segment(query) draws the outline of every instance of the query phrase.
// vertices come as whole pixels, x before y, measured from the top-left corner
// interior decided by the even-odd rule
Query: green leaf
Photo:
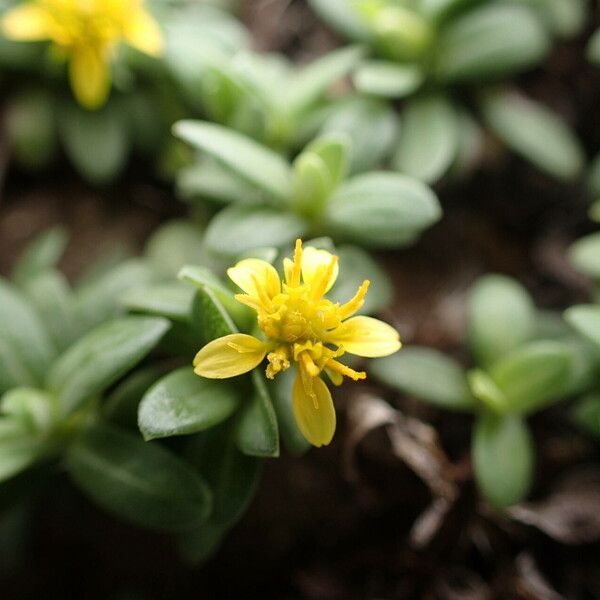
[[[250,188],[245,181],[232,172],[213,160],[199,160],[193,164],[183,168],[177,174],[176,184],[179,195],[186,201],[193,202],[211,200],[224,203],[256,203],[264,200],[264,195],[258,190]]]
[[[453,105],[443,97],[434,96],[415,99],[408,104],[403,114],[404,119],[399,142],[393,163],[395,169],[429,183],[435,182],[445,174],[455,159],[458,149],[459,133],[457,115]]]
[[[565,313],[565,318],[568,322],[577,332],[590,341],[600,350],[600,305],[578,305],[567,309]]]
[[[523,414],[528,414],[539,410],[547,406],[554,401],[562,399],[561,395],[571,380],[574,366],[574,358],[570,347],[566,344],[554,341],[535,341],[515,350],[494,364],[489,371],[490,377],[507,398],[507,411]]]
[[[34,388],[16,387],[6,392],[1,398],[0,406],[2,414],[11,416],[18,420],[29,432],[46,434],[49,430],[52,424],[52,399],[46,392]]]
[[[210,523],[226,528],[238,521],[245,511],[256,491],[262,469],[263,461],[255,457],[248,456],[240,452],[236,447],[231,422],[190,439],[190,444],[185,453],[186,458],[206,479],[213,493],[213,511],[210,517]]]
[[[57,136],[55,99],[49,91],[37,89],[22,91],[13,96],[9,102],[5,115],[6,136],[15,159],[27,168],[36,169],[45,167],[57,154]]]
[[[84,431],[67,451],[67,468],[77,485],[92,499],[104,508],[119,517],[140,526],[167,532],[178,532],[196,527],[208,517],[211,507],[211,494],[205,482],[190,466],[159,445],[144,442],[137,436],[107,425],[95,425]]]
[[[525,70],[540,62],[548,52],[550,44],[549,37],[541,21],[529,7],[498,2],[488,2],[453,19],[441,32],[436,45],[434,71],[438,78],[444,82],[466,81],[507,75]]]
[[[144,395],[148,390],[163,374],[163,369],[152,366],[136,370],[120,382],[108,396],[103,404],[101,408],[103,416],[106,420],[129,429],[133,429],[137,427],[138,412],[138,407]]]
[[[334,107],[320,129],[322,134],[337,132],[346,133],[352,141],[350,169],[353,173],[366,171],[379,167],[390,153],[398,135],[399,127],[399,120],[394,110],[384,102],[375,98],[349,97],[340,102]]]
[[[266,206],[250,206],[234,205],[223,210],[213,218],[207,229],[205,238],[207,247],[218,254],[232,256],[238,255],[253,249],[268,246],[281,247],[292,242],[303,235],[307,229],[307,224],[302,218],[292,213]]]
[[[20,372],[24,379],[17,384],[26,385],[39,383],[47,370],[55,355],[55,351],[42,321],[25,296],[0,277],[0,357],[8,360],[11,364],[15,363],[16,370],[11,368],[12,372]],[[0,389],[5,388],[4,382],[0,379]]]
[[[215,523],[208,521],[199,527],[180,536],[178,540],[178,549],[184,561],[191,565],[196,565],[203,562],[212,556],[218,549],[228,529]]]
[[[58,351],[62,351],[77,337],[81,325],[81,321],[74,295],[65,276],[61,272],[49,270],[30,279],[24,284],[24,290],[27,295],[46,325],[50,337],[54,346]]]
[[[237,409],[240,399],[235,387],[231,382],[205,379],[195,374],[191,366],[176,370],[160,380],[145,394],[139,407],[138,424],[145,440],[195,433],[213,427],[228,418]]]
[[[572,411],[572,417],[576,424],[596,438],[600,438],[600,393],[593,393],[583,398],[576,403]]]
[[[109,269],[100,276],[95,278],[91,282],[81,286],[76,290],[77,304],[79,313],[85,321],[85,328],[90,329],[123,312],[123,308],[119,300],[128,290],[147,286],[158,281],[159,277],[155,270],[146,262],[140,259],[131,259]]]
[[[173,321],[186,322],[190,319],[195,291],[189,286],[176,282],[166,284],[137,288],[127,291],[121,299],[122,304],[128,311],[156,316],[161,316]]]
[[[235,324],[234,326],[243,331],[249,330],[255,321],[255,312],[251,309],[235,300],[235,293],[229,288],[227,288],[219,278],[215,276],[213,272],[206,268],[187,265],[181,270],[178,276],[180,280],[193,285],[200,290],[204,290],[208,289],[219,302],[220,306],[227,315],[229,320]]]
[[[600,232],[596,232],[582,238],[573,244],[569,250],[569,258],[573,265],[580,271],[589,277],[600,280]]]
[[[69,103],[64,107],[59,124],[59,130],[67,155],[84,178],[94,184],[105,184],[115,179],[125,167],[130,144],[128,128],[124,113],[110,104],[102,109],[94,111],[85,110],[74,103]]]
[[[589,61],[600,65],[600,29],[597,29],[589,40],[587,48],[587,57]]]
[[[476,405],[468,385],[465,370],[454,360],[435,350],[423,347],[411,346],[400,351],[388,357],[371,360],[368,367],[369,373],[390,387],[447,410],[470,411],[475,409]]]
[[[357,65],[364,54],[364,50],[359,47],[350,46],[341,48],[328,53],[300,70],[292,79],[289,88],[285,91],[285,107],[289,114],[298,115],[315,103],[326,93],[332,84],[349,74],[353,68]]]
[[[292,388],[294,380],[296,376],[296,369],[288,369],[288,370],[278,374],[274,381],[267,384],[273,403],[277,418],[278,427],[285,446],[288,452],[294,456],[300,456],[306,453],[310,449],[311,445],[302,434],[296,422],[292,405]]]
[[[363,281],[367,279],[371,282],[365,301],[358,314],[374,314],[386,308],[391,304],[393,297],[393,287],[390,278],[377,262],[364,250],[357,246],[343,245],[338,247],[333,251],[339,258],[339,275],[333,287],[328,293],[328,297],[331,301],[343,303],[352,298]]]
[[[55,267],[62,256],[68,242],[68,236],[66,230],[62,227],[56,226],[46,230],[36,237],[25,249],[17,261],[12,272],[12,279],[19,285],[45,271]]]
[[[592,160],[591,164],[589,165],[586,177],[587,188],[595,201],[590,210],[590,218],[600,223],[600,152]]]
[[[29,435],[25,434],[21,436],[5,439],[0,439],[0,482],[3,482],[13,477],[31,466],[46,454],[49,447],[47,443]]]
[[[332,189],[331,177],[326,164],[320,156],[313,152],[303,151],[295,160],[293,165],[294,169],[292,203],[295,211],[308,218],[317,217],[323,209]]]
[[[490,128],[507,146],[540,169],[561,180],[573,180],[579,177],[583,169],[585,158],[581,145],[573,132],[559,116],[544,106],[513,91],[504,90],[486,95],[483,100],[483,115]]]
[[[291,190],[291,171],[289,166],[283,158],[274,152],[252,140],[234,131],[221,126],[200,121],[183,120],[176,123],[173,130],[175,135],[192,145],[196,149],[204,151],[236,173],[255,187],[263,190],[282,202],[286,202],[289,198]]]
[[[552,33],[563,38],[568,38],[573,36],[580,32],[582,28],[586,23],[589,12],[588,0],[529,0],[533,2],[541,13]]]
[[[517,415],[496,416],[489,414],[484,414],[477,419],[473,435],[472,446],[473,462],[477,483],[483,495],[494,508],[502,509],[517,503],[526,497],[533,481],[535,460],[533,439],[525,422]]]
[[[485,407],[493,413],[502,414],[508,412],[508,401],[504,393],[487,373],[481,369],[476,368],[470,370],[467,374],[467,378],[471,392],[476,399]]]
[[[254,392],[243,404],[240,411],[236,432],[236,443],[241,452],[247,455],[263,457],[279,457],[279,433],[276,414],[265,383],[263,374],[255,369],[252,373]]]
[[[352,39],[360,41],[369,41],[371,36],[369,31],[360,16],[354,5],[346,0],[309,0],[309,3],[318,16],[337,31],[346,36]]]
[[[205,344],[217,338],[237,332],[237,328],[230,316],[212,289],[207,287],[198,289],[195,296],[192,310],[193,322],[201,337],[201,341]]]
[[[419,234],[438,220],[442,214],[439,202],[432,190],[422,183],[405,175],[381,172],[362,175],[351,179],[344,183],[328,204],[325,217],[325,226],[336,236],[365,245],[376,247],[393,247],[403,245],[411,241]]]
[[[48,374],[47,383],[49,390],[57,395],[60,416],[64,417],[76,410],[84,403],[109,387],[150,352],[169,328],[168,321],[158,318],[130,316],[108,322],[93,330],[68,349],[54,364]]]
[[[405,97],[415,92],[422,84],[424,80],[424,74],[420,68],[413,64],[398,64],[390,61],[376,60],[364,61],[354,74],[353,81],[358,91],[376,96],[396,99]]]
[[[144,254],[149,260],[154,268],[169,277],[174,277],[185,264],[199,264],[212,266],[214,262],[207,254],[204,244],[204,232],[199,226],[189,220],[173,220],[159,227],[153,234],[145,245]]]
[[[536,324],[535,307],[527,290],[515,280],[501,275],[488,275],[478,280],[470,292],[468,312],[468,332],[469,346],[477,364],[486,367],[503,357],[533,336]]]

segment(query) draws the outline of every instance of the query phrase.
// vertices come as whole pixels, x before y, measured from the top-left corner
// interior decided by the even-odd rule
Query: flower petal
[[[280,279],[276,269],[269,263],[260,259],[249,258],[238,262],[235,266],[228,269],[227,273],[231,280],[247,294],[254,297],[260,298],[260,291],[257,287],[258,284],[270,299],[280,293],[281,287]]]
[[[193,362],[195,373],[203,377],[214,379],[223,379],[237,376],[248,372],[260,364],[266,355],[268,348],[264,342],[252,336],[244,334],[231,334],[211,341],[198,352]]]
[[[338,346],[342,346],[345,351],[359,356],[373,358],[387,356],[399,350],[401,346],[398,332],[394,328],[380,320],[364,316],[359,316],[347,320],[340,326],[328,334],[327,341]]]
[[[163,36],[158,24],[152,16],[144,10],[137,10],[131,20],[128,24],[124,32],[125,41],[130,45],[149,55],[158,56],[162,53],[164,46]]]
[[[318,377],[312,378],[312,390],[314,397],[307,393],[300,374],[298,374],[293,385],[293,412],[298,426],[305,438],[313,445],[317,447],[330,444],[336,427],[336,415],[330,392],[325,383]]]
[[[69,68],[69,72],[72,89],[79,103],[86,108],[91,110],[99,108],[106,101],[110,88],[110,68],[101,49],[89,47],[80,47],[73,52]]]
[[[2,20],[2,31],[8,39],[19,41],[41,41],[49,38],[51,33],[53,24],[49,13],[41,7],[30,4],[24,4],[14,8],[6,13]]]
[[[304,282],[310,285],[314,283],[316,277],[326,269],[335,258],[332,254],[327,251],[308,246],[303,249],[302,262],[302,277]],[[324,289],[324,294],[331,289],[338,277],[339,268],[336,260],[332,271]]]

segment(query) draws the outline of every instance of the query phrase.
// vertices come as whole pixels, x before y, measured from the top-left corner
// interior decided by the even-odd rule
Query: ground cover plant
[[[582,0],[231,0],[0,0],[0,475],[0,591],[4,597],[236,597],[254,589],[272,598],[594,598],[600,594],[598,438],[600,434],[600,241],[598,235],[598,16],[596,4]]]

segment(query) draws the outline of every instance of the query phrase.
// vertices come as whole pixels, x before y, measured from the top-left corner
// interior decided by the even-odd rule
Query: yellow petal
[[[347,320],[339,327],[328,334],[327,341],[338,346],[342,346],[345,351],[359,356],[372,358],[387,356],[399,350],[401,346],[398,332],[388,324],[374,318],[363,316],[359,316]]]
[[[72,54],[69,70],[71,85],[76,98],[81,105],[91,110],[99,108],[106,100],[110,90],[110,75],[109,66],[102,51],[98,48],[82,47],[76,49]]]
[[[125,41],[130,45],[152,56],[158,56],[162,53],[164,46],[164,42],[162,33],[156,21],[149,13],[144,10],[137,10],[124,32]]]
[[[280,293],[281,287],[279,275],[274,267],[269,263],[263,260],[251,258],[238,262],[235,266],[228,269],[227,273],[231,280],[247,294],[260,299],[262,292],[265,292],[270,299]]]
[[[305,283],[312,285],[319,274],[322,274],[333,261],[335,261],[333,268],[324,287],[324,293],[330,290],[337,279],[339,270],[337,260],[332,254],[327,251],[314,248],[309,246],[303,249],[302,262],[302,278]]]
[[[33,4],[28,3],[16,7],[6,13],[2,20],[2,30],[5,36],[10,39],[20,41],[38,41],[48,39],[52,30],[52,21],[47,11],[40,7]]]
[[[295,380],[293,388],[293,412],[298,426],[305,438],[313,445],[319,447],[330,443],[334,435],[336,424],[336,415],[330,392],[325,383],[318,377],[312,378],[312,391],[314,396],[308,395],[299,373]]]
[[[252,336],[244,334],[231,334],[212,341],[202,348],[197,354],[193,362],[195,373],[203,377],[214,379],[223,379],[237,376],[248,372],[260,364],[264,358],[268,349],[266,344],[260,340]]]

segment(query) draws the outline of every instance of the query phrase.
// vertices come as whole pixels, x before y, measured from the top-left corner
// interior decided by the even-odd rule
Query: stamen
[[[297,239],[295,245],[294,257],[294,261],[291,278],[290,287],[299,287],[301,278],[302,256],[302,243],[301,239]]]
[[[300,358],[304,367],[309,375],[312,377],[316,377],[320,374],[320,370],[315,364],[310,354],[306,351],[301,353]]]
[[[365,280],[361,285],[353,298],[339,308],[338,315],[341,320],[343,320],[351,316],[359,310],[364,303],[364,299],[370,284],[370,280]]]
[[[345,365],[335,360],[332,359],[327,362],[327,367],[333,371],[337,372],[354,380],[355,381],[366,379],[366,372],[360,372],[356,371]]]

